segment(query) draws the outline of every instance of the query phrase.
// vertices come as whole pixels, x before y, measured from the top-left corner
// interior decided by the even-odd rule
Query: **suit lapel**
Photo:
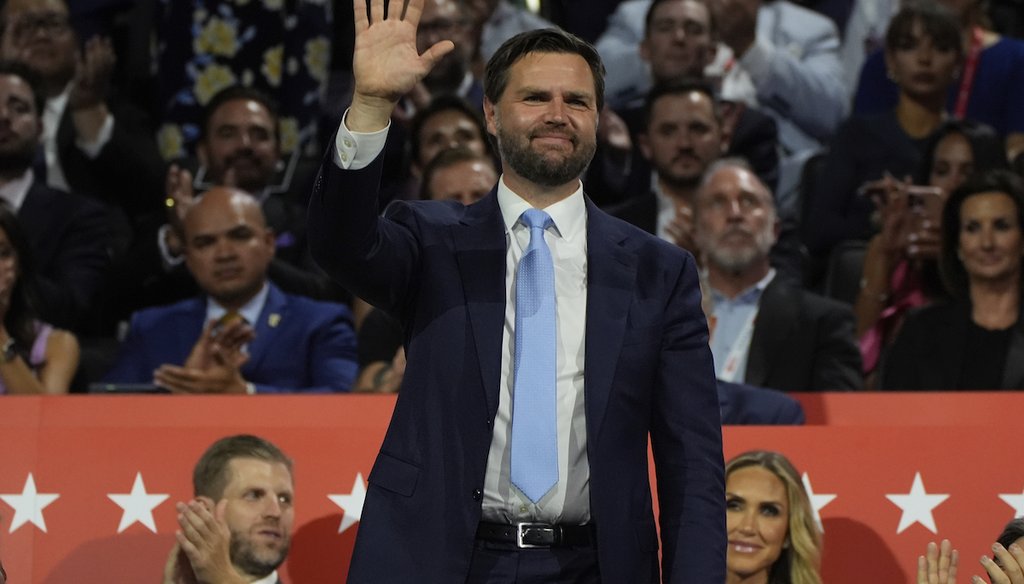
[[[180,326],[173,327],[173,334],[177,337],[174,346],[184,349],[181,363],[174,363],[179,365],[184,363],[202,333],[206,323],[206,297],[191,298],[184,307],[185,314]]]
[[[505,282],[506,258],[507,251],[504,226],[495,191],[490,194],[475,205],[467,207],[465,215],[458,225],[452,227],[452,232],[459,272],[465,294],[466,307],[481,371],[481,375],[489,413],[497,412],[499,394],[502,335],[506,305]]]
[[[251,323],[255,331],[255,338],[248,345],[249,360],[243,366],[243,370],[248,372],[257,369],[270,348],[274,343],[275,338],[279,331],[281,322],[287,316],[287,299],[283,293],[272,284],[268,284],[268,294],[263,308],[256,323]]]
[[[795,294],[786,294],[786,288],[776,276],[765,289],[761,297],[748,352],[748,360],[744,382],[751,385],[763,386],[771,371],[771,364],[777,361],[777,354],[786,348],[783,342],[790,330],[795,325],[798,314],[797,298]]]
[[[607,405],[612,381],[620,353],[636,279],[637,259],[635,254],[624,247],[629,235],[619,225],[587,199],[588,224],[587,296],[585,344],[585,392],[588,441],[596,444]]]

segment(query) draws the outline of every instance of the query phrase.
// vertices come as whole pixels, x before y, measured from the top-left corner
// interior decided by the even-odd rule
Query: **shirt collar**
[[[276,584],[278,581],[277,571],[275,571],[265,577],[250,584]]]
[[[770,268],[766,276],[753,285],[739,294],[731,301],[735,303],[757,303],[765,288],[769,285],[776,275],[776,269]],[[731,300],[716,289],[711,288],[713,301],[715,305],[721,302],[728,302]]]
[[[21,176],[6,183],[0,189],[0,199],[3,199],[12,209],[16,213],[19,211],[34,180],[34,173],[30,167]]]
[[[248,302],[237,311],[249,324],[255,327],[263,310],[269,291],[269,287],[266,281],[260,291]],[[226,314],[227,310],[213,299],[208,296],[207,305],[206,323],[212,320],[218,320]]]
[[[561,238],[569,242],[575,242],[586,234],[586,207],[581,182],[576,191],[566,198],[543,209],[552,218],[556,231]],[[523,212],[532,207],[530,204],[515,193],[506,185],[503,177],[498,181],[497,192],[497,198],[507,233],[511,233]]]
[[[675,201],[661,189],[658,174],[656,171],[652,171],[651,180],[652,190],[655,195],[657,203],[657,207],[659,214],[670,208],[675,208]]]

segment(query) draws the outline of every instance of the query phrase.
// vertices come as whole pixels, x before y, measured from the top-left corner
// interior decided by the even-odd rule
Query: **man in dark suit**
[[[235,435],[222,438],[209,447],[196,464],[193,474],[194,499],[177,505],[179,530],[164,570],[163,584],[215,583],[220,584],[281,584],[276,570],[284,561],[289,550],[294,519],[293,461],[270,441],[251,435]]]
[[[356,375],[355,338],[348,309],[343,305],[317,301],[287,294],[267,281],[267,269],[274,252],[274,234],[266,225],[257,202],[246,192],[215,186],[191,207],[185,219],[186,264],[205,295],[168,306],[146,309],[135,314],[117,361],[106,377],[109,382],[146,383],[153,381],[159,386],[181,393],[256,393],[348,391]]]
[[[164,164],[158,152],[152,123],[140,109],[110,96],[110,83],[116,58],[109,38],[93,37],[81,46],[71,22],[66,0],[10,0],[2,7],[3,37],[0,52],[4,58],[25,63],[40,75],[47,108],[41,113],[45,129],[42,142],[45,161],[37,167],[45,172],[45,183],[50,187],[90,196],[109,204],[111,228],[122,231],[117,235],[122,245],[127,243],[132,228],[126,218],[136,219],[160,208]]]
[[[493,192],[477,203],[397,202],[380,218],[375,201],[383,147],[393,106],[452,45],[443,40],[419,56],[411,48],[423,0],[410,0],[402,20],[394,5],[384,20],[384,0],[374,0],[369,10],[357,0],[354,101],[323,164],[311,199],[309,235],[315,259],[357,295],[399,317],[405,331],[407,367],[389,430],[372,469],[348,583],[564,581],[618,583],[659,582],[658,546],[648,473],[647,444],[650,437],[658,473],[663,581],[703,583],[724,581],[724,493],[719,412],[695,265],[690,254],[605,214],[585,198],[579,177],[594,153],[598,113],[603,101],[603,68],[592,46],[554,29],[523,33],[507,41],[489,61],[485,78],[485,118],[498,146],[504,172]],[[532,425],[536,450],[521,450],[523,424]],[[546,272],[546,292],[528,290],[535,271]],[[544,468],[523,468],[524,464],[546,462]]]
[[[38,181],[31,166],[42,130],[40,115],[43,99],[35,73],[20,63],[5,62],[0,64],[0,117],[0,196],[16,213],[31,246],[32,258],[38,275],[39,309],[44,320],[58,326],[77,330],[91,307],[109,260],[107,247],[108,231],[103,208],[88,199],[50,188]]]
[[[715,324],[711,345],[718,379],[787,391],[813,391],[860,389],[863,383],[859,350],[854,340],[853,315],[849,307],[799,288],[778,277],[769,260],[769,254],[778,234],[778,221],[770,192],[744,162],[727,158],[714,164],[707,172],[698,194],[695,207],[696,241],[702,250],[712,299]]]

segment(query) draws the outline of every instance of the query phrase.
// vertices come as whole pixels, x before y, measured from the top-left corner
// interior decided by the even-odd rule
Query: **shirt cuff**
[[[346,110],[336,136],[335,147],[333,154],[333,159],[336,166],[348,170],[358,170],[369,166],[383,151],[390,126],[390,120],[386,127],[378,131],[370,133],[353,132],[346,127],[345,122],[348,110]]]
[[[172,227],[168,224],[164,224],[159,229],[157,235],[157,243],[164,266],[167,270],[184,262],[184,256],[180,255],[176,256],[171,253],[167,245],[166,240],[167,233]]]
[[[80,139],[76,139],[76,145],[88,158],[93,159],[97,158],[105,145],[110,141],[114,125],[114,117],[108,112],[95,140],[91,142],[85,142]]]

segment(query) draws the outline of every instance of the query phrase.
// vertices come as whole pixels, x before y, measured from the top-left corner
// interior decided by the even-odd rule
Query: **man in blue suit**
[[[315,184],[309,215],[310,247],[320,265],[358,296],[397,316],[404,328],[407,366],[389,429],[372,469],[348,578],[349,584],[547,582],[626,584],[723,582],[726,540],[720,418],[696,269],[691,254],[606,214],[585,197],[579,177],[594,154],[597,118],[603,104],[603,67],[593,46],[554,28],[523,33],[504,43],[486,66],[484,111],[489,131],[495,136],[504,172],[492,193],[472,205],[433,201],[395,202],[381,218],[376,207],[382,152],[393,107],[453,45],[443,40],[418,55],[414,40],[423,0],[410,0],[402,11],[395,2],[385,18],[385,0],[355,1],[354,97]],[[648,465],[649,438],[657,467],[662,553],[661,575]],[[522,453],[520,424],[532,423],[538,448]],[[548,273],[547,287],[527,290],[534,269]],[[552,312],[538,324],[532,317],[544,309]]]
[[[259,203],[250,194],[227,187],[213,187],[188,210],[184,223],[186,263],[205,296],[166,306],[147,309],[135,313],[115,366],[106,377],[106,382],[153,383],[179,393],[256,393],[348,391],[356,373],[355,338],[348,309],[342,305],[317,301],[284,293],[267,280],[267,269],[274,252],[274,234],[266,225]]]

